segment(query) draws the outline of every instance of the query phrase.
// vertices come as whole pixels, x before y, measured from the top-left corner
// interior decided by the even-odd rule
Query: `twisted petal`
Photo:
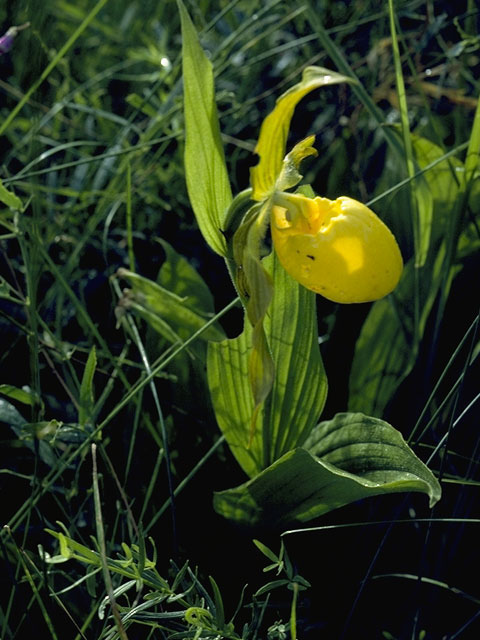
[[[386,225],[365,205],[348,197],[340,197],[334,201],[319,197],[311,199],[298,194],[283,194],[282,206],[275,205],[272,210],[271,227],[273,244],[281,264],[290,275],[304,286],[335,302],[344,303],[356,303],[372,301],[384,297],[396,287],[402,273],[403,263],[399,248],[393,235]]]

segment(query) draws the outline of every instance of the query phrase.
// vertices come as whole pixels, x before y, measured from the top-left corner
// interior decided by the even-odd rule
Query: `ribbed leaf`
[[[262,467],[263,454],[261,441],[262,425],[262,411],[257,418],[254,436],[249,448],[248,443],[250,427],[250,422],[254,409],[254,401],[249,382],[248,373],[249,358],[251,350],[252,330],[250,323],[246,319],[244,331],[237,338],[220,342],[210,342],[208,346],[207,363],[208,384],[217,422],[234,456],[247,475],[251,477],[258,473]]]
[[[265,330],[269,340],[275,365],[275,377],[272,393],[265,406],[264,415],[268,425],[269,455],[269,464],[293,448],[301,446],[321,415],[327,396],[327,380],[318,345],[318,336],[315,294],[300,285],[288,275],[276,258],[270,256],[267,263],[275,284],[274,303],[265,321]]]
[[[412,135],[415,158],[420,168],[424,168],[428,165],[438,161],[438,163],[424,174],[424,178],[431,192],[434,202],[436,217],[440,216],[441,219],[450,213],[455,200],[464,175],[464,165],[459,159],[454,156],[441,160],[445,155],[442,149],[426,138],[416,135]],[[438,235],[439,231],[436,224],[432,231]]]
[[[225,239],[221,231],[225,214],[232,200],[232,196],[226,168],[216,105],[212,65],[201,47],[197,33],[186,10],[182,0],[177,0],[181,18],[182,36],[182,62],[184,90],[185,142],[185,166],[188,194],[200,229],[205,239],[212,249],[223,256],[227,255]]]
[[[417,358],[419,345],[414,339],[414,327],[413,290],[414,268],[413,259],[405,267],[401,282],[391,295],[376,302],[368,314],[356,343],[349,384],[349,402],[348,407],[350,411],[360,411],[380,417],[400,384],[412,370]],[[445,255],[445,246],[441,246],[436,252],[434,265],[429,262],[422,268],[420,282],[420,297],[422,304],[418,327],[419,337],[423,335],[426,322],[431,311],[439,288],[442,262]]]
[[[430,247],[423,267],[417,270],[420,310],[417,327],[414,326],[415,267],[412,258],[406,266],[401,280],[395,291],[389,296],[376,302],[372,307],[357,340],[350,378],[349,401],[349,410],[381,416],[399,385],[411,371],[417,358],[419,343],[423,335],[426,323],[438,293],[442,278],[442,264],[445,259],[445,229],[459,191],[459,176],[463,176],[463,165],[459,160],[452,158],[441,160],[444,155],[441,149],[426,139],[413,134],[412,139],[416,163],[422,168],[438,160],[438,163],[425,173],[423,184],[427,186],[433,199],[433,223],[430,230],[425,229],[430,241],[424,243],[420,237],[420,245],[425,252]]]
[[[338,414],[333,420],[320,423],[305,443],[304,447],[290,451],[253,479],[234,489],[215,493],[214,506],[217,512],[228,518],[247,526],[260,526],[279,527],[307,521],[357,500],[382,494],[412,491],[427,493],[431,507],[440,499],[441,489],[438,481],[407,445],[399,432],[385,422],[359,414]]]
[[[254,402],[247,375],[252,341],[252,330],[248,322],[243,333],[236,339],[209,345],[207,364],[208,378],[214,408],[218,423],[240,465],[249,476],[253,476],[291,448],[302,444],[317,421],[326,400],[327,382],[319,351],[314,294],[306,290],[288,276],[273,255],[262,262],[273,278],[274,292],[273,299],[265,320],[265,333],[274,362],[275,374],[272,391],[259,413],[252,443],[248,449],[250,421],[254,407]]]

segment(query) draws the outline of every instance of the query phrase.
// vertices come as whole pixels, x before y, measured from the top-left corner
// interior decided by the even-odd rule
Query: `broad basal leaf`
[[[182,1],[177,0],[181,18],[182,36],[182,62],[184,90],[185,142],[185,166],[188,194],[200,229],[205,239],[212,249],[222,256],[226,256],[226,243],[221,231],[225,214],[232,200],[232,196],[225,163],[215,99],[212,65],[202,49],[195,29]]]
[[[436,220],[431,233],[439,234],[438,223],[443,227],[443,220],[451,211],[459,190],[464,179],[464,167],[462,162],[454,156],[444,158],[445,154],[442,149],[426,138],[413,134],[412,139],[415,158],[421,169],[435,162],[439,162],[423,174],[434,201]]]
[[[441,495],[440,485],[428,468],[420,461],[406,444],[399,432],[385,422],[359,414],[338,414],[333,420],[320,423],[305,443],[304,448],[297,448],[287,453],[253,479],[236,488],[216,493],[214,497],[214,507],[218,513],[245,526],[266,526],[275,528],[308,521],[335,509],[360,499],[382,494],[412,491],[427,493],[431,507],[438,501]]]
[[[429,249],[433,219],[433,196],[428,184],[423,175],[416,179],[413,187],[416,200],[418,215],[418,222],[419,240],[415,264],[415,268],[423,267],[427,259]]]

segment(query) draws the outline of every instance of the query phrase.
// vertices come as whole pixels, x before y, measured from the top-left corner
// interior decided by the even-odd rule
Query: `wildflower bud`
[[[29,27],[31,23],[27,23],[17,26],[13,26],[9,28],[5,34],[0,38],[0,55],[8,52],[12,48],[15,36],[22,30]]]
[[[308,198],[301,194],[279,194],[272,212],[271,225],[272,241],[281,264],[292,277],[307,288],[335,302],[344,303],[358,303],[376,300],[390,293],[396,286],[402,273],[403,263],[400,251],[394,236],[385,224],[365,205],[348,197],[341,197],[333,201],[322,197]]]

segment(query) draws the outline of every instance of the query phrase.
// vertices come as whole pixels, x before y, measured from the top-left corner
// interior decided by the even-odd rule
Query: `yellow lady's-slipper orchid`
[[[333,201],[321,197],[309,198],[304,195],[281,193],[272,209],[271,228],[273,245],[282,266],[296,280],[307,288],[335,302],[344,303],[358,303],[376,300],[385,296],[395,288],[401,276],[403,265],[401,254],[394,236],[385,224],[365,205],[348,197],[340,197]]]

